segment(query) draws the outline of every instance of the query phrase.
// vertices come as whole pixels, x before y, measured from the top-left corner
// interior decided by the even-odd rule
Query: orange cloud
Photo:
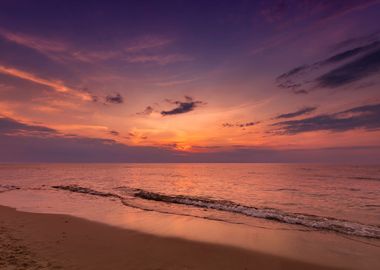
[[[46,38],[38,37],[26,34],[20,33],[11,32],[0,28],[0,36],[10,41],[18,44],[35,50],[49,57],[49,58],[57,61],[74,60],[85,62],[93,62],[106,60],[121,55],[117,52],[113,51],[98,51],[96,52],[76,50],[73,46],[65,42],[55,40]]]
[[[83,100],[88,101],[92,100],[92,98],[90,94],[79,91],[69,87],[65,86],[62,82],[54,80],[49,80],[41,78],[33,74],[13,68],[2,66],[0,64],[0,73],[1,73],[15,77],[33,82],[42,85],[47,86],[55,91],[60,93],[64,93],[75,96],[82,99]]]
[[[0,35],[4,38],[10,41],[36,50],[42,52],[50,51],[51,52],[62,52],[67,50],[67,45],[61,42],[45,39],[25,34],[18,33],[14,33],[0,28]]]

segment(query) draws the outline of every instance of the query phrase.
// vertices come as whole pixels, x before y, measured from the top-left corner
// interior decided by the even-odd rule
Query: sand
[[[110,226],[70,216],[53,214],[46,214],[19,212],[12,208],[0,206],[0,269],[122,269],[150,269],[154,270],[175,269],[302,269],[334,269],[330,268],[232,247],[190,241],[181,239],[160,237]]]

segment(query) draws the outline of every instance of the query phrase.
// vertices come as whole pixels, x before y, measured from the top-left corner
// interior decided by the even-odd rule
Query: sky
[[[34,1],[0,0],[0,162],[313,162],[374,163],[380,159],[380,0],[338,0],[198,1],[183,0],[171,1]]]

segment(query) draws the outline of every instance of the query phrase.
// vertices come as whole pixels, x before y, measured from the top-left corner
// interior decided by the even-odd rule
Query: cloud
[[[47,127],[36,125],[32,125],[23,123],[10,118],[2,117],[0,117],[0,133],[1,135],[5,135],[32,136],[45,136],[58,135],[58,132],[55,130]]]
[[[174,40],[169,38],[157,36],[151,36],[147,35],[149,36],[144,36],[137,39],[133,42],[123,51],[126,52],[126,56],[124,58],[127,62],[141,64],[152,63],[161,65],[165,65],[178,62],[191,61],[192,57],[184,54],[178,53],[172,53],[168,52],[166,47],[171,44],[172,44]]]
[[[120,134],[118,131],[112,130],[108,132],[110,133],[109,134],[113,135],[114,136],[119,136]]]
[[[376,73],[380,71],[380,50],[377,50],[342,66],[332,70],[324,74],[316,79],[318,86],[322,87],[326,87],[333,88],[342,86],[360,80]]]
[[[243,128],[253,126],[258,124],[261,122],[248,122],[244,123],[234,123],[236,124],[228,123],[223,123],[222,126],[225,127],[238,127]]]
[[[380,41],[375,41],[368,44],[343,51],[327,58],[309,65],[302,65],[282,74],[276,78],[277,85],[281,88],[290,90],[297,94],[305,94],[316,87],[329,88],[333,88],[345,85],[368,77],[380,70],[380,62],[379,58],[380,50]],[[332,70],[330,66],[334,67]],[[336,65],[341,65],[337,67]]]
[[[293,90],[293,93],[297,95],[300,95],[303,94],[301,95],[306,94],[310,93],[306,90],[304,89],[296,90],[297,89]]]
[[[174,63],[179,62],[191,61],[193,59],[192,58],[186,55],[182,54],[136,54],[132,55],[128,55],[125,60],[130,63],[138,63],[142,64],[149,63],[155,63],[161,65],[165,65]]]
[[[2,28],[0,28],[0,36],[7,40],[18,44],[27,47],[34,49],[42,53],[51,52],[56,52],[54,53],[63,52],[68,51],[68,47],[65,43],[49,39],[34,36],[26,34],[12,32]]]
[[[284,73],[277,77],[277,80],[281,80],[286,79],[300,73],[300,72],[305,70],[310,66],[306,65],[302,65],[292,69],[289,71],[285,73]]]
[[[364,44],[369,44],[378,40],[379,40],[380,35],[380,30],[378,30],[369,34],[359,36],[352,38],[346,39],[337,43],[332,46],[331,47],[332,50],[340,50],[348,47],[357,46],[361,46]]]
[[[7,67],[0,65],[0,73],[1,73],[21,79],[49,87],[51,89],[55,90],[56,92],[68,94],[83,99],[81,100],[90,101],[92,100],[92,96],[86,92],[74,89],[65,85],[60,81],[41,78],[31,73],[30,73],[17,69],[11,67]]]
[[[148,50],[150,50],[166,46],[172,43],[173,39],[168,38],[164,37],[147,35],[139,38],[134,41],[128,46],[125,49],[125,51],[132,53]]]
[[[319,62],[319,64],[324,65],[329,64],[333,64],[342,61],[360,54],[371,50],[376,48],[379,47],[380,42],[376,41],[374,42],[373,42],[364,46],[357,47],[343,52],[337,54],[333,56],[328,58],[321,62]]]
[[[197,107],[202,104],[206,104],[204,102],[200,101],[194,101],[192,97],[186,96],[185,97],[185,101],[176,101],[166,100],[170,103],[177,105],[177,107],[171,110],[165,111],[161,111],[161,115],[165,116],[169,115],[173,115],[186,113],[192,111]]]
[[[378,2],[377,0],[357,1],[352,1],[348,0],[342,1],[302,1],[280,0],[275,1],[264,1],[260,11],[265,20],[271,23],[280,23],[283,25],[291,25],[297,22],[305,21],[312,17],[319,23],[326,21],[361,8],[366,8]]]
[[[9,31],[3,28],[0,28],[0,36],[5,39],[16,44],[33,49],[55,61],[77,60],[77,61],[93,63],[94,62],[107,60],[119,56],[121,52],[111,51],[90,51],[88,50],[84,51],[76,49],[70,44],[66,42],[49,38],[36,36],[28,34]]]
[[[8,118],[3,118],[0,118],[0,150],[1,148],[0,162],[118,162],[125,161],[146,162],[175,161],[176,157],[176,153],[163,149],[152,147],[139,147],[129,146],[115,142],[115,140],[83,137],[75,135],[62,134],[55,130],[46,127],[27,124]]]
[[[357,10],[369,8],[371,5],[375,5],[380,2],[377,0],[357,1],[353,0],[341,1],[315,1],[275,0],[273,1],[260,1],[259,6],[259,15],[263,16],[263,22],[266,21],[276,28],[278,33],[260,44],[256,48],[252,49],[251,54],[254,55],[277,47],[281,50],[283,45],[298,39],[300,35],[303,35],[314,32],[316,28],[327,27],[331,25],[330,21],[341,16],[351,13]]]
[[[155,111],[154,110],[152,106],[147,106],[144,110],[144,111],[136,113],[138,115],[148,115],[153,114],[151,113]]]
[[[180,152],[164,147],[152,147],[130,146],[118,143],[113,140],[82,137],[74,135],[58,136],[30,136],[20,135],[15,131],[24,130],[35,132],[43,132],[55,134],[56,130],[46,127],[22,123],[12,119],[2,117],[0,121],[0,147],[1,151],[0,162],[117,162],[241,162],[312,162],[373,163],[380,159],[380,147],[375,145],[368,147],[329,148],[323,149],[287,149],[279,150],[260,147],[254,147],[240,146],[230,150],[218,146],[219,150],[212,146],[201,146],[205,150],[209,149],[212,151],[203,151],[199,153]],[[343,113],[356,113],[373,109],[358,107],[351,112],[347,111]]]
[[[370,131],[372,131],[380,129],[380,104],[372,104],[353,108],[343,111],[337,113],[320,115],[299,120],[285,121],[273,124],[273,126],[280,127],[274,133],[292,135],[305,132],[318,131],[323,131],[340,132],[357,129],[364,129]]]
[[[290,118],[291,118],[303,115],[308,114],[315,111],[318,108],[316,107],[306,107],[301,109],[300,109],[294,112],[287,113],[278,115],[275,119]]]
[[[198,80],[200,78],[192,78],[194,79],[177,80],[172,80],[168,81],[160,82],[155,83],[155,85],[162,87],[167,87],[179,85],[191,83]]]
[[[117,93],[114,95],[107,95],[105,98],[106,103],[116,104],[120,104],[124,102],[124,100],[121,94]]]
[[[193,60],[190,56],[179,53],[172,53],[168,52],[168,45],[172,44],[174,39],[158,36],[148,35],[137,38],[125,46],[125,40],[120,41],[117,48],[109,48],[105,50],[96,50],[85,48],[79,48],[69,42],[57,39],[38,36],[17,32],[7,30],[0,27],[0,37],[6,40],[14,43],[34,50],[46,56],[51,60],[62,63],[77,61],[87,63],[94,63],[114,59],[120,60],[135,64],[143,64],[150,63],[162,65]]]

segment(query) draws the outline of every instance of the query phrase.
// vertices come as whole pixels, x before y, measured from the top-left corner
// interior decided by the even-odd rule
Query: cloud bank
[[[293,135],[305,132],[318,131],[340,132],[358,129],[364,129],[368,131],[380,130],[380,104],[372,104],[351,108],[351,109],[331,114],[320,115],[299,120],[284,121],[273,124],[273,126],[280,128],[276,130],[277,133],[282,134]]]

